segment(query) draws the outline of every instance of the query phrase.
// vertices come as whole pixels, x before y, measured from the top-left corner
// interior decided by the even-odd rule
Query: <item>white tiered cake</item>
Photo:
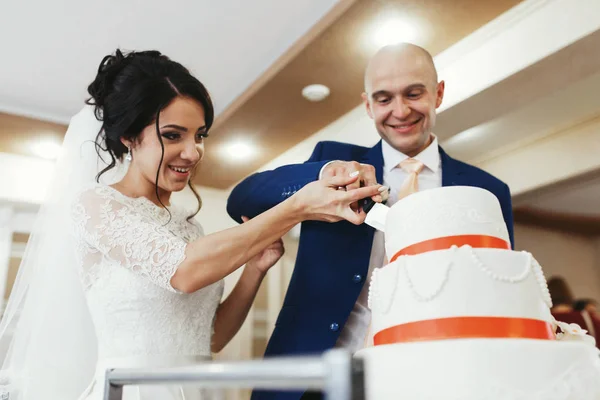
[[[417,400],[600,400],[600,356],[593,339],[573,326],[559,323],[563,333],[556,334],[556,323],[550,314],[551,300],[541,267],[529,253],[511,251],[507,231],[498,200],[488,191],[471,187],[446,187],[413,194],[394,205],[388,212],[385,225],[386,249],[392,263],[374,271],[370,286],[369,297],[375,346],[361,350],[355,355],[365,360],[367,400],[407,399]]]

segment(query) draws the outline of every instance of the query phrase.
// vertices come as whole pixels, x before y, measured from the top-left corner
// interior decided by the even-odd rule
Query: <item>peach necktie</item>
[[[398,193],[398,200],[418,191],[418,174],[424,169],[424,164],[420,161],[412,158],[408,158],[403,161],[398,166],[409,175],[408,176],[403,183]]]

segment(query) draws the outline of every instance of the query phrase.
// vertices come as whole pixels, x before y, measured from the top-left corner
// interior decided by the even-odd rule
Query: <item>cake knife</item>
[[[390,208],[384,204],[373,201],[371,198],[366,198],[361,201],[362,208],[367,214],[366,218],[364,222],[368,225],[380,231],[385,232],[385,226],[387,214]]]

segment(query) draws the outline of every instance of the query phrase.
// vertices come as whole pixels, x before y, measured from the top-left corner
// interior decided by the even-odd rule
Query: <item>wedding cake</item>
[[[390,208],[385,221],[386,252],[391,262],[373,273],[369,290],[369,307],[372,312],[373,345],[356,353],[364,360],[367,400],[596,400],[600,399],[600,355],[594,344],[594,339],[575,325],[556,322],[550,313],[551,299],[541,267],[530,253],[512,251],[499,202],[493,194],[483,189],[471,187],[445,187],[412,194]]]

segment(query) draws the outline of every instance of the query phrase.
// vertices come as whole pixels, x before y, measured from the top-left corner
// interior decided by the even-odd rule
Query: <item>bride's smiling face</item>
[[[204,141],[207,136],[204,108],[197,101],[187,97],[176,97],[171,103],[160,112],[158,122],[159,132],[157,136],[157,125],[155,120],[143,130],[136,141],[130,142],[124,141],[125,146],[130,146],[133,158],[130,167],[142,176],[143,180],[154,186],[157,181],[159,189],[168,192],[175,192],[183,190],[188,183],[196,167],[203,157],[204,151]],[[161,144],[161,139],[164,146],[164,154]]]

